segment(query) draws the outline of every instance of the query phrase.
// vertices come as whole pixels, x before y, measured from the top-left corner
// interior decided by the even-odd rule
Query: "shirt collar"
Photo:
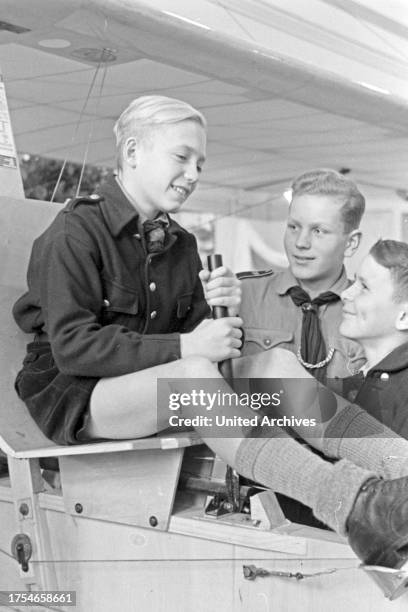
[[[134,228],[137,228],[139,223],[139,213],[131,201],[130,196],[123,187],[119,181],[112,176],[101,186],[100,193],[102,198],[100,206],[106,222],[113,236],[117,237],[126,226],[130,225]],[[173,229],[171,220],[166,213],[159,213],[156,218],[164,221],[168,227]]]
[[[290,268],[287,268],[281,272],[280,276],[277,280],[276,287],[276,292],[280,295],[285,295],[291,287],[299,285],[299,281],[295,278]],[[332,286],[327,289],[327,291],[331,291],[339,295],[349,286],[350,282],[347,277],[345,269],[343,265],[341,276],[339,278]]]
[[[139,209],[137,201],[136,201],[125,187],[119,177],[115,176],[116,182],[124,194],[126,198],[134,208],[138,214],[139,220],[139,224],[142,226],[145,220],[146,221],[149,219],[144,219],[143,223],[141,221],[144,216],[145,215],[141,215]],[[164,212],[158,212],[156,216],[153,220],[158,220],[162,221],[164,225],[168,228],[170,221],[169,216]]]
[[[408,368],[408,342],[406,342],[401,345],[397,347],[392,351],[376,365],[369,369],[369,372],[379,371],[384,372],[390,372],[402,370]]]
[[[105,182],[100,189],[100,193],[103,198],[100,205],[103,215],[112,235],[116,238],[124,228],[132,222],[137,226],[139,215],[135,208],[130,202],[113,176]]]

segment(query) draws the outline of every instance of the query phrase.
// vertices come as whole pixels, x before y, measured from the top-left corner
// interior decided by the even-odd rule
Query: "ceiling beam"
[[[408,39],[408,27],[402,23],[386,16],[353,0],[320,0],[329,5],[337,7],[359,20],[362,20],[382,29],[383,30],[400,37],[404,39]]]

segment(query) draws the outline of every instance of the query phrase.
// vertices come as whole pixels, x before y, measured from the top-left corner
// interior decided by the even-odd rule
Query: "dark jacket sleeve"
[[[57,365],[62,373],[79,376],[106,377],[121,375],[171,361],[180,357],[180,342],[179,333],[143,335],[116,324],[102,326],[100,322],[103,303],[103,290],[94,249],[91,245],[61,231],[45,247],[41,255],[42,265],[42,277],[40,283],[40,302],[42,306],[45,325]]]

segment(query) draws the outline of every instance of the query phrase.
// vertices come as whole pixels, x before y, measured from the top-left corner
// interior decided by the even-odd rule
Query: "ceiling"
[[[133,98],[150,92],[182,98],[202,110],[210,123],[208,155],[201,186],[190,207],[209,210],[254,211],[272,198],[279,202],[282,192],[295,174],[312,167],[348,168],[357,183],[393,191],[408,189],[408,4],[403,0],[239,0],[151,0],[147,3],[131,0],[2,0],[0,4],[0,68],[3,73],[16,144],[19,151],[81,162],[86,154],[89,164],[114,165],[112,126],[116,117]],[[100,61],[103,53],[112,61]]]

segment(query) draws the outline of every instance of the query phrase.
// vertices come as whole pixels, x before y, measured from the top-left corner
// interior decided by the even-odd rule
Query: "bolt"
[[[29,514],[29,507],[27,503],[22,503],[19,508],[19,513],[20,511],[21,515],[26,516]]]

